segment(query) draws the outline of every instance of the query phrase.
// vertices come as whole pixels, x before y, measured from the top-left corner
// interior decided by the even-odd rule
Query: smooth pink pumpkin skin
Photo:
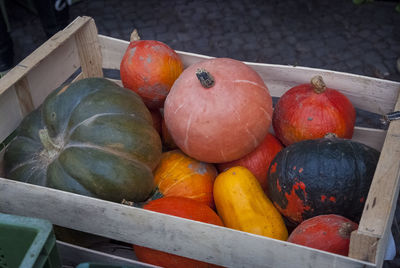
[[[188,155],[201,161],[212,163],[221,163],[235,160],[254,150],[263,140],[267,134],[271,124],[272,114],[272,99],[268,89],[261,77],[252,69],[240,61],[226,58],[215,58],[193,64],[183,71],[173,85],[164,105],[164,112],[166,125],[177,146]],[[210,88],[203,88],[196,75],[196,70],[203,67],[215,78],[215,84]]]

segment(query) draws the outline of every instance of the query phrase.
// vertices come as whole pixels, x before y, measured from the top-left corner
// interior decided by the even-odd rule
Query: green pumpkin
[[[120,202],[124,199],[136,202],[145,201],[154,189],[153,170],[159,162],[161,157],[161,141],[159,135],[153,127],[151,114],[137,94],[103,78],[87,78],[57,89],[46,98],[43,104],[24,119],[16,131],[16,136],[10,143],[5,151],[4,160],[6,177],[11,179],[85,195],[111,201]]]

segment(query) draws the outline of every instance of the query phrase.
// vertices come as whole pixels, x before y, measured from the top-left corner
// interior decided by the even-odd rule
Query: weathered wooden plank
[[[361,109],[382,115],[392,110],[395,104],[395,100],[400,90],[400,83],[358,75],[319,69],[296,66],[288,66],[246,62],[250,66],[259,73],[268,87],[272,96],[279,97],[285,92],[292,87],[304,83],[309,83],[312,77],[316,75],[321,75],[328,87],[337,89],[349,98],[353,105]],[[104,58],[103,68],[118,69],[123,55],[129,43],[129,42],[100,35],[99,38]],[[202,60],[212,58],[212,57],[185,52],[177,51],[183,62],[185,67]]]
[[[67,265],[72,267],[76,267],[78,265],[82,263],[88,262],[93,263],[98,263],[104,265],[116,265],[133,267],[154,268],[160,266],[155,266],[137,261],[137,259],[131,258],[127,258],[114,255],[102,252],[81,247],[60,241],[57,241],[57,246],[61,259],[63,265]],[[131,256],[135,256],[133,252],[132,252]]]
[[[12,88],[0,95],[0,143],[9,136],[23,118],[23,116],[20,107],[19,101],[14,86]]]
[[[78,230],[87,232],[125,242],[145,246],[172,253],[229,267],[353,267],[375,267],[372,263],[362,262],[345,257],[289,243],[213,225],[167,215],[93,198],[78,195],[56,190],[0,178],[0,211],[5,213],[35,217],[47,219],[54,224]]]
[[[357,141],[364,144],[369,146],[379,151],[381,151],[386,135],[386,130],[369,128],[359,127],[356,126],[353,135],[352,140]]]
[[[382,264],[384,255],[387,235],[386,234],[392,223],[398,196],[400,176],[400,121],[398,120],[390,123],[380,157],[368,195],[359,225],[358,231],[352,234],[349,256],[356,258],[364,259],[365,255],[371,248],[375,249],[372,255],[368,253],[368,256],[374,256],[366,260],[373,262],[375,261],[378,265]],[[398,96],[396,105],[393,109],[396,111],[400,110],[400,96]],[[371,237],[379,238],[378,244],[374,247],[371,244],[376,242]],[[356,243],[352,240],[357,241],[362,241]]]
[[[30,86],[30,92],[32,96],[32,100],[35,108],[37,108],[43,101],[48,94],[68,79],[80,66],[79,57],[76,43],[74,38],[69,38],[62,43],[53,51],[38,64],[27,73],[25,73]]]
[[[22,116],[26,116],[27,115],[32,111],[33,111],[34,107],[31,94],[30,93],[30,89],[29,84],[26,78],[27,77],[24,77],[18,81],[15,85],[15,88],[16,92],[19,102],[22,115]]]
[[[0,95],[9,88],[13,86],[16,82],[38,65],[46,58],[50,56],[52,52],[56,50],[67,40],[76,33],[77,29],[78,30],[86,24],[90,19],[89,17],[77,17],[72,23],[63,30],[59,32],[43,44],[31,54],[23,60],[6,74],[0,81]],[[40,77],[40,79],[44,79],[44,77]]]
[[[75,37],[77,44],[82,72],[84,78],[89,77],[103,77],[102,64],[102,56],[100,46],[98,39],[98,34],[96,26],[93,19],[90,19],[87,24],[78,31],[75,35]]]

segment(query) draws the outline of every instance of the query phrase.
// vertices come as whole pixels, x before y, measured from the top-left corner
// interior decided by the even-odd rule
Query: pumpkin
[[[247,168],[256,177],[265,192],[267,185],[267,178],[269,166],[271,162],[275,156],[283,147],[279,140],[272,134],[268,133],[261,144],[254,150],[248,154],[241,158],[237,160],[225,163],[218,164],[217,167],[219,172],[222,172],[232,167],[237,166],[242,166]]]
[[[203,203],[211,207],[214,207],[213,195],[212,195],[214,180],[217,175],[217,171],[213,164],[198,161],[186,155],[181,150],[174,150],[163,153],[159,164],[154,173],[154,181],[161,196],[180,196],[193,199]]]
[[[165,197],[151,201],[142,208],[161,213],[167,214],[192,220],[222,226],[224,225],[218,215],[208,206],[200,202],[183,197]],[[168,253],[140,246],[134,245],[133,247],[136,255],[139,261],[163,267],[183,268],[190,267],[216,267],[215,265]]]
[[[351,232],[358,229],[358,224],[342,216],[333,214],[327,215],[319,215],[304,221],[297,226],[289,236],[288,241],[289,242],[329,252],[346,256],[348,255]]]
[[[172,85],[177,78],[183,71],[183,63],[175,51],[167,45],[159,41],[151,40],[140,40],[136,30],[132,33],[129,45],[124,54],[120,66],[120,74],[121,80],[125,88],[131,89],[141,96],[146,105],[150,108],[161,108]]]
[[[272,113],[272,100],[267,87],[259,75],[252,69],[242,62],[226,58],[212,58],[193,64],[187,68],[183,72],[175,82],[165,101],[164,112],[166,125],[177,146],[188,155],[200,161],[212,163],[221,163],[235,160],[242,157],[252,151],[261,143],[268,132],[271,123]]]
[[[139,96],[133,92],[120,87],[116,84],[103,78],[87,78],[57,89],[45,99],[43,104],[24,119],[16,131],[16,137],[9,143],[4,156],[6,177],[12,179],[112,201],[119,202],[123,199],[127,199],[139,202],[146,200],[154,189],[153,171],[161,158],[161,142],[158,134],[153,127],[150,113]]]
[[[306,219],[323,214],[338,214],[357,222],[360,218],[379,157],[379,152],[368,146],[355,141],[328,136],[320,139],[302,141],[291,145],[279,152],[271,163],[268,175],[268,196],[281,213],[294,223],[299,223]]]
[[[345,95],[334,89],[327,88],[320,75],[311,79],[311,83],[297,86],[290,89],[278,100],[274,110],[272,123],[276,135],[284,145],[288,145],[302,140],[323,138],[328,133],[335,133],[338,137],[351,139],[354,128],[356,115],[355,110],[352,104]]]
[[[221,218],[225,226],[234,229],[281,240],[286,240],[288,236],[288,232],[285,225],[282,217],[262,189],[258,181],[249,170],[240,166],[230,168],[224,172],[219,174],[216,179],[214,185],[214,199],[218,214]]]

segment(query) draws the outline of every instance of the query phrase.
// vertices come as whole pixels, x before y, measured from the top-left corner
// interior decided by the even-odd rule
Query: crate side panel
[[[234,266],[255,267],[276,267],[279,263],[279,267],[293,267],[298,266],[309,267],[374,267],[373,264],[358,261],[345,257],[304,247],[289,243],[213,225],[202,223],[119,204],[42,187],[0,178],[0,211],[20,215],[25,215],[47,219],[55,224],[111,238],[117,240],[149,247],[192,258],[230,267]],[[291,258],[286,256],[290,252]],[[18,199],[13,198],[18,195]]]
[[[103,59],[103,68],[110,69],[119,70],[120,68],[120,64],[122,60],[124,54],[130,42],[122,40],[102,35],[99,35],[99,41],[102,55]]]
[[[270,91],[272,96],[279,97],[290,88],[299,84],[310,83],[311,78],[316,75],[321,75],[329,88],[337,89],[348,97],[355,107],[379,114],[385,114],[393,110],[397,96],[400,90],[400,83],[363,76],[327,70],[301,67],[245,62],[260,74]],[[103,68],[118,69],[121,61],[129,42],[104,36],[99,36],[103,57],[104,57]],[[190,65],[195,63],[212,57],[185,52],[180,51],[176,51],[183,61],[185,68]]]
[[[382,264],[384,255],[387,238],[387,233],[392,223],[396,207],[400,184],[400,121],[398,120],[390,123],[380,157],[368,195],[359,225],[358,231],[352,234],[352,238],[350,246],[350,256],[357,258],[364,258],[365,252],[369,252],[372,248],[373,253],[367,255],[369,261],[377,261],[377,265]],[[395,106],[396,111],[400,110],[400,95]],[[371,238],[378,238],[378,244]],[[352,241],[362,241],[356,243]]]
[[[31,90],[32,100],[35,108],[38,107],[49,93],[58,87],[70,77],[80,66],[79,56],[75,40],[71,38],[64,43],[42,60],[42,62],[30,71],[27,76]]]
[[[279,97],[292,87],[300,84],[309,83],[313,76],[318,75],[322,76],[328,88],[336,89],[348,97],[355,107],[371,112],[379,114],[384,114],[393,111],[397,97],[400,91],[400,83],[396,82],[357,75],[326,70],[303,67],[286,66],[251,63],[247,63],[260,74],[266,83],[270,91],[272,96]]]
[[[364,144],[369,146],[379,151],[381,151],[386,137],[387,132],[385,130],[360,127],[355,127],[353,135],[352,140],[357,141]]]
[[[12,132],[19,124],[22,121],[23,117],[20,107],[17,95],[14,86],[1,95],[0,96],[0,143],[4,141]]]

